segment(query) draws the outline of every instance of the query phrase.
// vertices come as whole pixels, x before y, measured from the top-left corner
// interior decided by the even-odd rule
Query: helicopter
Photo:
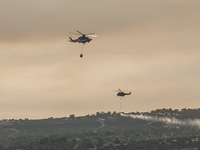
[[[71,39],[73,38],[69,37],[69,42],[71,42],[78,43],[76,42],[80,43],[83,43],[84,44],[88,42],[89,43],[92,39],[86,36],[86,35],[90,36],[94,34],[96,33],[94,33],[84,34],[77,30],[78,33],[71,33],[69,34],[81,35],[83,36],[81,36],[77,39]],[[95,35],[94,37],[96,37]]]
[[[132,92],[125,93],[127,92],[124,92],[119,89],[115,91],[119,92],[117,94],[117,96],[121,96],[124,97],[126,95],[130,95],[131,93]]]

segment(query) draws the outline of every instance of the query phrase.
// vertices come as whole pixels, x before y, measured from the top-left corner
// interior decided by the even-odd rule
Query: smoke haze
[[[123,103],[122,111],[127,112],[153,110],[159,108],[195,108],[200,106],[200,50],[200,18],[200,1],[194,0],[110,0],[78,0],[74,1],[70,0],[0,0],[0,72],[0,118],[37,118],[58,117],[67,116],[71,114],[80,115],[92,114],[99,111],[119,111],[119,102],[117,97],[113,90],[119,88],[123,90],[129,90],[133,92],[129,97],[125,97]],[[69,32],[76,32],[76,30],[86,33],[94,32],[99,37],[84,45],[83,59],[79,58],[82,45],[68,42]],[[73,35],[73,39],[79,36]]]
[[[184,120],[176,119],[175,117],[171,118],[167,117],[160,117],[154,116],[156,117],[150,116],[139,115],[135,115],[125,114],[121,113],[120,115],[124,117],[129,117],[135,119],[139,119],[143,120],[156,122],[160,122],[170,125],[178,125],[189,126],[198,127],[196,128],[200,129],[200,119],[188,119]]]

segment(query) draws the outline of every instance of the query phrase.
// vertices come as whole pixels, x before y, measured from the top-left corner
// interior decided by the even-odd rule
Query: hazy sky
[[[120,111],[119,106],[120,102],[114,91],[119,88],[123,90],[132,90],[132,95],[124,97],[121,111],[127,112],[138,111],[147,111],[159,108],[200,108],[200,102],[200,22],[199,18],[200,14],[200,1],[194,0],[100,0],[28,0],[0,0],[0,86],[0,119],[7,118],[41,118],[69,116],[70,114],[81,115],[93,114],[99,111]],[[68,42],[69,32],[74,32],[78,30],[85,33],[95,32],[99,37],[94,39],[88,44],[84,45],[84,56],[81,60],[79,56],[82,44]],[[76,38],[79,36],[73,35],[72,38]]]

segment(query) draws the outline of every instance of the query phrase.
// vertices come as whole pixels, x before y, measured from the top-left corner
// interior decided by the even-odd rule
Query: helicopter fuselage
[[[89,43],[92,39],[89,38],[84,35],[80,37],[79,38],[74,40],[70,37],[69,36],[70,40],[68,41],[72,42],[76,43],[76,42],[85,44],[86,43],[88,42]]]
[[[127,93],[123,92],[118,92],[117,96],[123,96],[124,97],[126,95],[130,95],[131,93],[132,92]]]

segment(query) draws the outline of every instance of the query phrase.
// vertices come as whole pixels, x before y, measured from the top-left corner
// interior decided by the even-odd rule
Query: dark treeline
[[[188,109],[184,108],[180,110],[178,109],[174,109],[174,110],[170,108],[168,109],[162,108],[164,109],[157,109],[153,111],[149,112],[151,113],[147,113],[145,114],[157,115],[172,116],[174,116],[178,118],[187,119],[187,118],[191,119],[196,118],[200,118],[200,108],[196,109]]]

